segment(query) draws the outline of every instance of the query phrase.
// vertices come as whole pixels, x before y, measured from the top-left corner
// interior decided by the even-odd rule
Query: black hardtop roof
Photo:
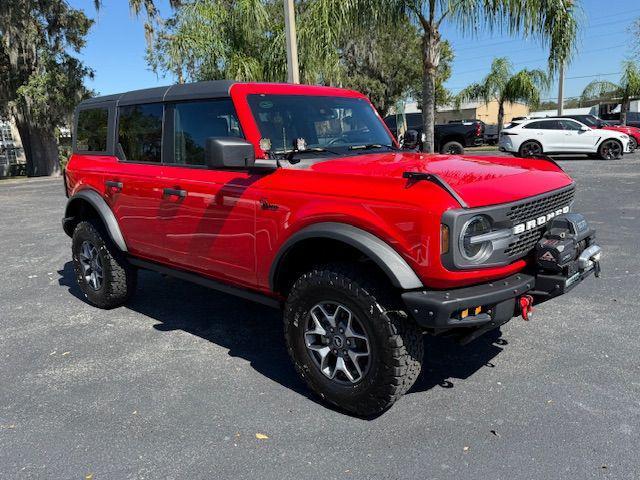
[[[104,104],[113,103],[120,105],[161,102],[164,101],[175,101],[191,99],[214,98],[228,97],[231,86],[238,82],[227,80],[216,80],[166,86],[132,91],[122,93],[90,98],[81,102],[78,107],[81,108],[92,106],[107,106]]]

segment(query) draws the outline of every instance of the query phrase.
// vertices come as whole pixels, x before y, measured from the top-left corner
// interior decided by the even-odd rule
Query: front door
[[[545,120],[539,122],[543,131],[541,136],[544,140],[544,148],[545,152],[562,152],[567,150],[566,136],[563,128],[557,120]]]
[[[567,151],[574,152],[594,152],[597,139],[600,135],[595,131],[591,129],[586,130],[582,130],[583,125],[575,121],[567,119],[557,120],[563,128],[565,136]]]
[[[163,232],[163,246],[167,261],[175,266],[247,286],[255,284],[255,224],[256,208],[259,197],[251,185],[261,176],[250,174],[246,171],[213,170],[206,168],[204,159],[206,139],[210,137],[242,137],[231,99],[221,99],[177,103],[167,106],[166,126],[168,130],[167,141],[166,163],[160,182],[162,186],[162,199],[159,213],[160,227]]]

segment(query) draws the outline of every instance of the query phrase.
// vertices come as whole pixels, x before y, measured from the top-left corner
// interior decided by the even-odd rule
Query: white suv
[[[624,153],[629,153],[629,136],[615,131],[597,129],[593,129],[575,120],[564,118],[547,118],[543,119],[532,119],[513,122],[505,127],[500,134],[499,143],[500,151],[512,152],[515,156],[532,157],[537,155],[548,154],[582,153],[597,156],[608,160],[621,158]]]

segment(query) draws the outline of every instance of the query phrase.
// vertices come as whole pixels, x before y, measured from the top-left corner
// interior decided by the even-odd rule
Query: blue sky
[[[95,79],[87,83],[100,94],[106,94],[173,83],[173,78],[159,78],[149,70],[145,61],[145,44],[142,18],[138,19],[131,14],[126,0],[105,0],[102,8],[97,14],[93,7],[93,0],[70,0],[70,5],[84,10],[88,16],[95,18],[96,22],[87,38],[87,45],[80,56],[95,72]],[[577,53],[566,71],[565,93],[567,97],[579,95],[585,85],[599,75],[604,79],[615,81],[619,80],[620,62],[632,56],[632,36],[628,29],[633,20],[640,17],[640,0],[582,0],[583,11]],[[451,42],[456,55],[451,78],[447,85],[454,93],[470,83],[481,79],[487,72],[493,57],[506,56],[511,60],[515,69],[528,68],[545,68],[547,53],[537,42],[510,37],[499,32],[481,34],[476,37],[464,36],[449,24],[442,27],[442,36]],[[158,4],[162,15],[169,15],[168,0],[160,0]],[[548,98],[557,97],[555,84],[543,97]]]

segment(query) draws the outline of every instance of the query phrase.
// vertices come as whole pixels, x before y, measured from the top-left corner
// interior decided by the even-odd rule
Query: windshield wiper
[[[273,154],[278,155],[282,158],[292,163],[298,163],[294,157],[294,156],[298,154],[313,153],[329,153],[333,155],[340,155],[338,152],[321,147],[308,147],[301,150],[295,149],[274,151]]]
[[[371,143],[372,144],[353,145],[348,147],[349,150],[366,150],[384,148],[388,148],[392,149],[394,148],[390,145],[377,144]]]

